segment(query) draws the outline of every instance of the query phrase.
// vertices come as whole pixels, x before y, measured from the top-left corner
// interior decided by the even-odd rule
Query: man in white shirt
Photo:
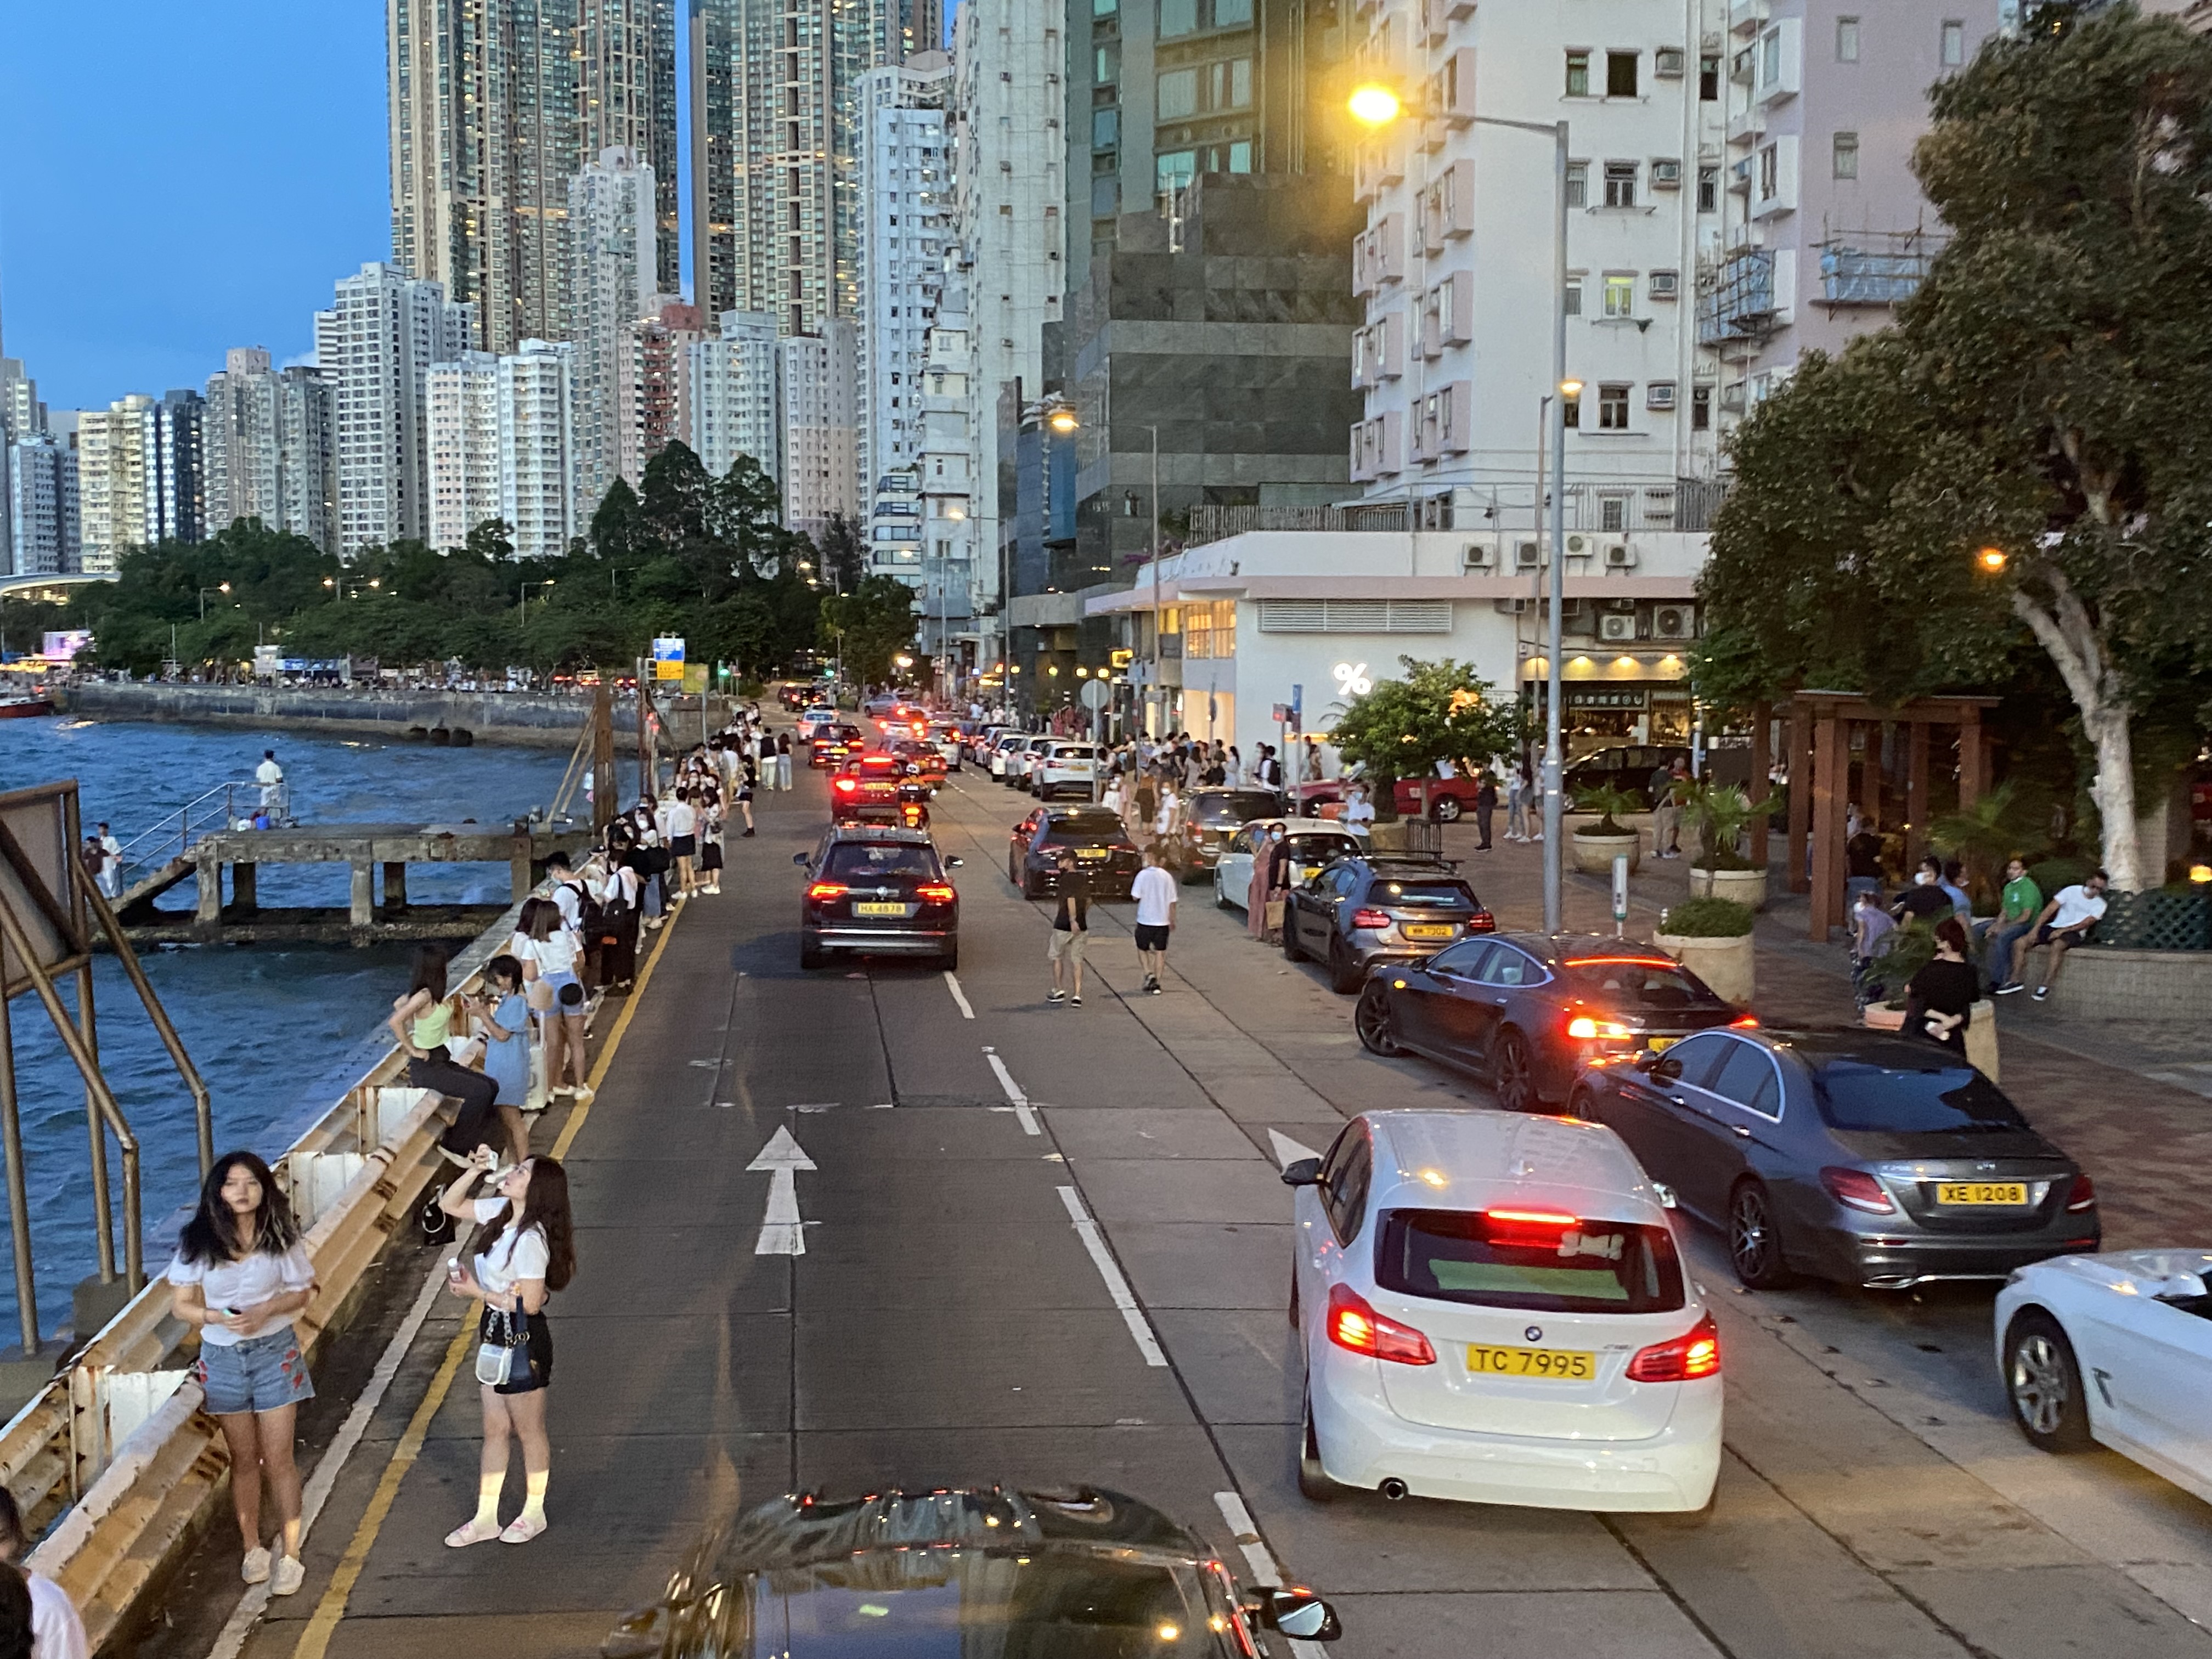
[[[273,750],[264,750],[264,761],[256,768],[255,779],[261,787],[261,805],[274,811],[280,803],[284,775],[282,767],[276,762]]]
[[[2048,945],[2050,951],[2043,978],[2033,995],[2037,1001],[2045,1000],[2058,979],[2066,951],[2084,942],[2094,927],[2106,911],[2109,877],[2100,869],[2081,884],[2062,889],[2036,918],[2036,925],[2014,944],[2010,977],[2006,984],[1994,988],[1993,994],[2009,994],[2021,989],[2028,953],[2039,946]]]
[[[1159,974],[1164,968],[1175,918],[1178,895],[1176,879],[1163,866],[1161,853],[1157,841],[1144,850],[1145,865],[1133,882],[1132,896],[1136,904],[1134,940],[1144,971],[1143,992],[1152,994],[1162,994]]]
[[[1355,782],[1349,787],[1339,822],[1344,829],[1364,842],[1369,837],[1376,815],[1375,807],[1367,796],[1366,785]]]
[[[98,839],[105,858],[99,877],[100,890],[111,899],[119,896],[122,844],[112,833],[110,824],[103,821],[98,826]]]

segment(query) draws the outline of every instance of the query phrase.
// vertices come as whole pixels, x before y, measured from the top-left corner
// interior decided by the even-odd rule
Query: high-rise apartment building
[[[443,283],[452,301],[477,307],[478,347],[508,353],[525,337],[566,337],[568,258],[565,236],[569,180],[592,157],[615,146],[635,151],[655,172],[653,286],[673,291],[678,282],[674,0],[386,0],[393,263],[410,276]]]
[[[944,106],[952,82],[950,59],[931,52],[904,65],[887,65],[869,71],[861,82],[866,127],[861,174],[864,214],[858,323],[861,373],[859,393],[862,476],[869,493],[877,490],[884,475],[909,467],[921,447],[920,382],[930,318],[953,236],[952,162]]]
[[[710,474],[724,476],[740,456],[750,456],[770,478],[781,479],[783,468],[778,378],[780,319],[773,313],[731,312],[720,317],[718,334],[692,342],[686,349],[686,396],[690,424],[688,442]]]
[[[427,380],[431,502],[430,544],[442,550],[460,548],[477,527],[490,520],[505,521],[517,556],[533,559],[560,555],[576,529],[570,376],[573,345],[532,340],[514,353],[501,355],[470,351],[430,368]]]
[[[785,336],[778,343],[778,378],[781,404],[781,476],[786,526],[795,532],[817,537],[834,516],[858,520],[861,511],[859,468],[856,396],[856,329],[849,320],[832,318],[816,333]]]
[[[157,400],[144,394],[130,394],[104,410],[82,411],[76,422],[80,488],[80,540],[82,567],[88,574],[112,572],[125,550],[163,541],[195,542],[201,538],[201,398],[195,392],[174,391]]]
[[[0,569],[16,575],[76,574],[81,570],[77,454],[62,437],[40,431],[21,437],[7,446],[6,491],[0,498],[0,517],[6,520],[7,562]]]
[[[426,537],[429,528],[427,378],[430,364],[453,360],[469,347],[477,332],[474,307],[449,300],[441,283],[409,277],[390,265],[374,262],[336,284],[334,308],[316,314],[317,363],[331,387],[336,434],[337,541],[340,556],[350,559],[369,547]]]
[[[259,347],[228,350],[224,369],[208,380],[203,424],[204,517],[209,535],[242,520],[258,520],[269,527],[303,538],[325,551],[334,550],[331,520],[336,489],[331,386],[319,369],[307,365],[273,370],[268,352]]]
[[[649,310],[655,293],[653,258],[655,176],[634,150],[616,147],[604,151],[570,181],[568,207],[571,252],[569,338],[576,347],[574,368],[574,422],[580,500],[588,515],[621,471],[625,445],[618,387],[634,326]]]
[[[973,359],[965,286],[956,279],[939,294],[927,332],[921,380],[919,447],[913,465],[920,495],[921,649],[947,670],[946,689],[956,691],[983,659],[984,640],[976,629],[981,571],[976,559],[969,386]]]
[[[647,313],[629,325],[616,365],[616,415],[618,473],[635,486],[641,483],[647,465],[672,441],[690,443],[691,418],[687,366],[690,347],[706,338],[704,313],[673,295],[653,296]]]
[[[145,526],[148,541],[168,540],[193,543],[204,538],[204,465],[203,447],[204,399],[198,392],[185,389],[167,392],[154,406],[149,438],[153,451],[149,463],[152,489]]]
[[[498,355],[470,349],[430,367],[426,381],[430,518],[428,540],[441,551],[461,548],[477,525],[501,518],[498,398]]]

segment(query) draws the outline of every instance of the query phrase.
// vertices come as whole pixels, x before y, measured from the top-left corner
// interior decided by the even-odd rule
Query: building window
[[[1118,0],[1092,0],[1094,17],[1111,16],[1116,15],[1118,10]]]
[[[1157,79],[1156,119],[1165,120],[1188,118],[1195,113],[1197,100],[1197,71],[1193,69],[1181,69],[1160,74]]]
[[[1119,107],[1109,107],[1094,111],[1092,119],[1092,143],[1095,148],[1109,149],[1118,144],[1119,131]]]
[[[1607,495],[1601,497],[1601,532],[1620,532],[1626,531],[1628,502],[1627,498],[1616,495]],[[1601,422],[1603,418],[1603,406],[1601,403]]]
[[[1233,174],[1248,174],[1253,171],[1253,141],[1247,139],[1232,142],[1228,147],[1226,171]]]
[[[1120,52],[1119,42],[1109,42],[1097,46],[1094,52],[1094,80],[1098,85],[1109,86],[1118,82]]]
[[[1945,20],[1941,26],[1941,62],[1945,68],[1954,68],[1963,65],[1965,59],[1964,22],[1957,20]]]
[[[1583,276],[1579,273],[1570,275],[1566,279],[1563,297],[1565,314],[1570,317],[1577,317],[1583,314]]]
[[[1565,59],[1565,95],[1571,97],[1587,97],[1590,91],[1590,53],[1586,51],[1567,52]]]
[[[1246,108],[1251,103],[1251,60],[1247,57],[1213,64],[1208,66],[1208,108],[1213,110]]]
[[[1857,63],[1860,57],[1860,19],[1855,16],[1843,16],[1837,20],[1836,58],[1838,63]]]
[[[1608,52],[1607,58],[1607,96],[1611,97],[1634,97],[1638,95],[1639,54],[1634,52]]]
[[[1718,55],[1708,54],[1700,58],[1698,83],[1700,101],[1709,102],[1718,101],[1722,60]]]
[[[1759,197],[1761,202],[1771,201],[1778,195],[1778,146],[1769,145],[1763,148],[1759,154]]]
[[[1194,33],[1198,26],[1197,0],[1158,0],[1158,33],[1162,39],[1170,39]]]
[[[1091,214],[1096,218],[1111,217],[1118,214],[1119,198],[1119,179],[1115,174],[1094,177],[1091,187]]]
[[[1212,0],[1212,24],[1217,28],[1248,26],[1252,22],[1252,0]]]
[[[1632,317],[1636,281],[1632,273],[1608,273],[1604,276],[1603,315],[1608,319],[1627,319]]]
[[[1571,208],[1582,208],[1587,206],[1588,162],[1570,162],[1567,170],[1565,186],[1567,204]]]
[[[1720,180],[1720,167],[1717,164],[1699,166],[1697,191],[1697,211],[1703,215],[1717,212]]]
[[[1638,166],[1636,162],[1607,162],[1604,173],[1605,207],[1624,209],[1635,207]]]
[[[1832,140],[1832,177],[1838,179],[1856,179],[1859,176],[1859,136],[1855,132],[1836,132]]]
[[[1563,400],[1563,422],[1566,428],[1579,429],[1580,394],[1565,396]]]
[[[1184,150],[1163,154],[1156,159],[1156,190],[1164,192],[1188,186],[1194,173],[1195,159],[1194,151]]]
[[[1599,429],[1602,431],[1626,431],[1629,426],[1629,410],[1632,386],[1621,383],[1607,383],[1599,387]]]

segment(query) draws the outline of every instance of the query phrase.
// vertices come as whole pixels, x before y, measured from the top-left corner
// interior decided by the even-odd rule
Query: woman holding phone
[[[570,1283],[575,1264],[567,1180],[560,1164],[543,1157],[526,1159],[495,1176],[495,1196],[476,1199],[468,1196],[483,1169],[466,1170],[452,1182],[439,1200],[447,1214],[480,1224],[467,1267],[456,1258],[449,1267],[448,1287],[455,1296],[483,1301],[479,1328],[478,1374],[484,1435],[477,1513],[445,1537],[447,1547],[459,1548],[495,1538],[510,1544],[526,1543],[545,1531],[544,1501],[550,1480],[550,1447],[546,1425],[546,1394],[552,1371],[552,1341],[544,1310],[549,1295]],[[526,1503],[520,1514],[502,1529],[497,1515],[509,1457],[509,1439],[520,1440],[526,1478]]]
[[[231,1493],[244,1551],[240,1574],[246,1583],[270,1583],[270,1595],[289,1595],[301,1589],[301,1486],[293,1452],[297,1407],[315,1395],[293,1321],[312,1302],[316,1279],[298,1226],[267,1165],[251,1152],[236,1151],[216,1161],[204,1183],[196,1212],[185,1224],[168,1273],[173,1316],[201,1333],[196,1376],[204,1392],[205,1408],[222,1425],[231,1458]],[[282,1556],[274,1562],[261,1537],[261,1500],[264,1484],[278,1514]]]

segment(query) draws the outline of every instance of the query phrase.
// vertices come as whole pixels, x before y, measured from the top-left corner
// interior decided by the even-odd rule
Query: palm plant
[[[1933,818],[1929,829],[1929,843],[1941,854],[1959,858],[1968,871],[1971,886],[1978,890],[1987,884],[1988,872],[2002,868],[2005,860],[2047,838],[2047,805],[2032,798],[2014,780],[2008,780],[1979,797],[1972,805]]]
[[[1589,835],[1619,836],[1633,833],[1616,821],[1616,815],[1627,816],[1644,810],[1641,799],[1613,784],[1601,784],[1585,790],[1576,799],[1577,811],[1599,813],[1599,820],[1586,830]]]
[[[1694,866],[1707,871],[1748,867],[1738,849],[1741,837],[1755,811],[1746,792],[1739,786],[1702,783],[1692,785],[1682,816],[1698,835],[1700,848]]]

